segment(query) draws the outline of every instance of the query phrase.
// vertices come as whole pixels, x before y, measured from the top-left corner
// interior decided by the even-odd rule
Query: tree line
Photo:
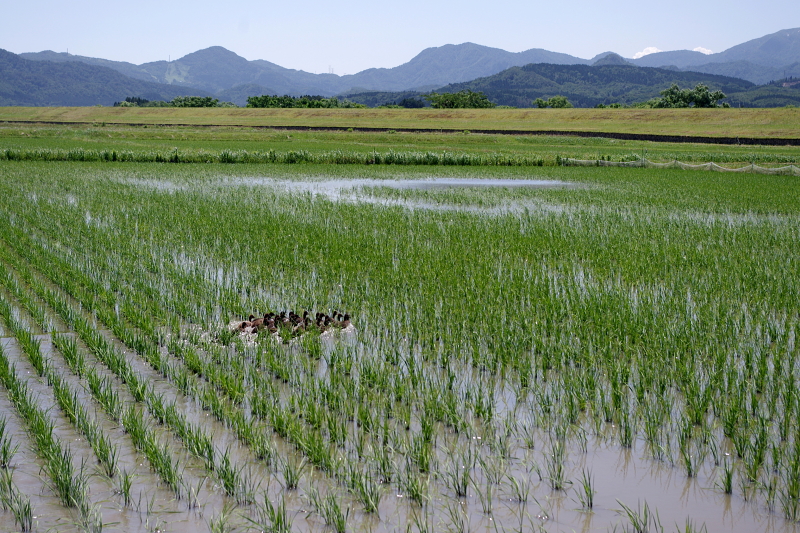
[[[230,107],[239,107],[231,102],[222,102],[212,97],[190,96],[178,96],[170,101],[150,100],[138,97],[126,97],[124,101],[114,103],[114,107],[185,107],[198,108],[221,107],[225,108]]]
[[[345,100],[340,101],[337,97],[310,96],[308,95],[297,97],[286,95],[282,96],[272,95],[248,96],[246,107],[251,108],[367,108],[366,105],[352,102]]]
[[[670,87],[660,92],[662,97],[631,104],[597,104],[596,108],[702,108],[731,107],[726,103],[718,103],[727,97],[722,91],[711,91],[708,86],[701,83],[696,85],[693,89],[682,89],[674,82]],[[421,99],[404,98],[403,105],[385,103],[382,107],[422,107],[423,99],[434,109],[456,109],[460,108],[485,109],[502,107],[491,101],[484,92],[465,89],[457,92],[430,93],[421,95]],[[367,108],[367,105],[331,97],[305,95],[297,97],[286,95],[263,95],[247,97],[247,108]],[[222,102],[212,97],[190,96],[179,96],[168,102],[162,101],[151,101],[138,97],[127,97],[123,102],[114,102],[116,107],[238,107],[230,102]],[[531,102],[531,106],[538,108],[570,108],[575,107],[566,96],[558,95],[546,99],[539,97]]]

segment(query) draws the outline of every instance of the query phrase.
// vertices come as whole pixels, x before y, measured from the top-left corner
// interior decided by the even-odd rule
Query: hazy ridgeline
[[[646,467],[700,483],[716,498],[708,516],[733,504],[747,517],[765,515],[781,528],[800,518],[800,440],[797,350],[800,237],[800,186],[795,178],[644,169],[376,167],[324,165],[172,165],[1,161],[0,166],[0,234],[5,334],[22,340],[26,331],[64,331],[77,339],[74,347],[58,336],[39,375],[50,376],[56,367],[82,394],[80,404],[123,424],[119,442],[142,455],[138,471],[156,473],[141,489],[171,492],[176,510],[208,505],[204,520],[216,531],[254,521],[266,529],[314,527],[430,530],[501,527],[507,530],[629,526],[652,519],[592,459],[596,453],[633,451]],[[358,341],[327,343],[309,336],[291,349],[268,340],[251,345],[223,333],[230,319],[283,309],[348,310],[358,330]],[[420,178],[433,176],[556,179],[579,185],[561,189],[476,189],[397,190],[378,186],[344,195],[341,201],[283,186],[282,181],[373,178]],[[95,487],[79,499],[89,517],[94,503],[111,522],[118,506],[134,517],[142,515],[119,491]],[[636,491],[666,524],[706,520],[691,509],[664,510],[661,482]],[[81,357],[104,369],[92,384]],[[107,458],[102,464],[108,479],[119,478]],[[297,517],[300,507],[312,511],[307,521]]]

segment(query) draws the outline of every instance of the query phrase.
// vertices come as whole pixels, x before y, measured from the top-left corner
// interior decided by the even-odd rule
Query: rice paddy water
[[[570,531],[795,531],[800,517],[800,374],[797,340],[800,300],[800,185],[794,177],[625,168],[254,165],[0,161],[0,381],[0,505],[8,523],[23,531]],[[241,334],[228,325],[267,311],[350,313],[352,328],[294,335]]]

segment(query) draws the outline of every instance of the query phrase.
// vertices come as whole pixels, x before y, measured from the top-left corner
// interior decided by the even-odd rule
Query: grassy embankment
[[[45,108],[3,107],[0,111],[0,121],[71,122],[88,123],[168,124],[281,127],[310,127],[412,129],[569,131],[583,131],[669,135],[800,138],[800,109],[790,108],[764,109],[679,109],[675,110],[607,109],[603,110],[589,109],[434,110],[358,109],[233,109],[67,107]]]

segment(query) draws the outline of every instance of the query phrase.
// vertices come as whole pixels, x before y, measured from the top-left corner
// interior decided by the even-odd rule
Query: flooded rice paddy
[[[798,251],[797,206],[785,209],[725,200],[723,208],[702,210],[694,196],[711,193],[673,173],[674,184],[652,183],[629,172],[594,181],[578,170],[541,178],[501,172],[487,180],[414,174],[386,180],[231,176],[216,168],[208,175],[126,175],[62,166],[50,185],[31,178],[0,184],[5,217],[0,224],[0,342],[4,439],[15,447],[0,487],[6,523],[24,524],[20,503],[28,496],[35,531],[553,531],[796,531],[800,512],[797,379],[798,285],[792,275]],[[305,308],[350,312],[354,329],[292,340],[232,335],[228,324],[254,313]],[[54,463],[81,481],[62,493]],[[765,177],[759,188],[775,186],[780,177]],[[47,450],[65,450],[66,464]]]
[[[460,211],[491,215],[514,213],[532,209],[549,210],[561,208],[534,199],[493,202],[487,206],[483,201],[475,204],[449,201],[432,201],[423,195],[385,194],[389,191],[424,191],[493,190],[512,190],[561,189],[578,187],[578,184],[552,179],[503,179],[456,177],[424,177],[417,179],[372,179],[368,178],[346,179],[323,177],[289,180],[270,177],[231,177],[205,183],[202,187],[190,186],[171,181],[130,179],[122,180],[126,184],[167,193],[174,193],[178,191],[204,191],[208,194],[213,194],[221,188],[263,188],[322,197],[332,201],[351,202],[416,209],[443,211]]]

